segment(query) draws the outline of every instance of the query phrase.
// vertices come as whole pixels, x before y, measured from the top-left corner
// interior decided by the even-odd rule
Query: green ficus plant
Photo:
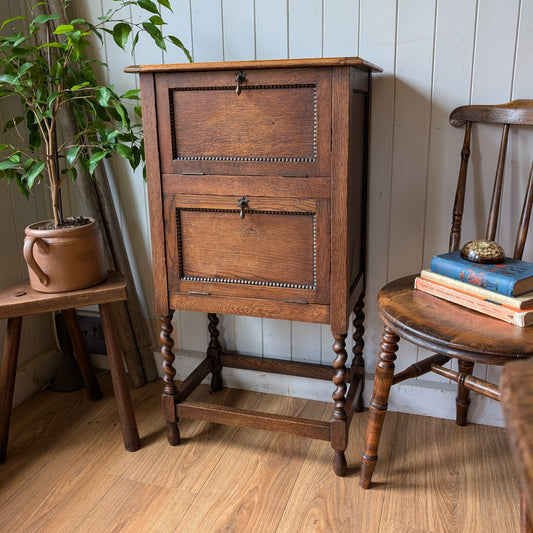
[[[58,23],[61,15],[41,13],[44,2],[30,3],[29,11],[37,16],[19,16],[3,21],[0,30],[0,99],[15,97],[20,100],[22,107],[10,106],[17,113],[8,117],[3,116],[4,144],[0,144],[0,177],[16,183],[24,195],[28,198],[33,187],[43,181],[49,186],[54,223],[57,227],[63,224],[59,190],[66,177],[76,180],[77,176],[76,165],[92,176],[99,162],[116,154],[126,159],[133,169],[144,163],[144,151],[140,113],[138,90],[130,90],[123,94],[117,94],[112,86],[105,86],[98,83],[96,74],[105,64],[95,58],[93,44],[102,42],[106,33],[112,36],[113,42],[122,49],[131,48],[132,54],[141,34],[147,34],[159,48],[165,50],[168,42],[182,49],[190,62],[190,55],[179,39],[173,36],[165,36],[160,29],[165,23],[162,17],[162,8],[171,9],[168,0],[113,0],[113,7],[93,23],[78,17],[66,23]],[[76,133],[67,138],[60,135],[62,115],[68,108],[77,128]],[[129,18],[131,6],[146,14],[146,21],[132,22]],[[70,0],[62,0],[61,4],[66,14]],[[134,110],[135,119],[129,116],[132,105]],[[35,10],[36,6],[41,6],[40,15]]]

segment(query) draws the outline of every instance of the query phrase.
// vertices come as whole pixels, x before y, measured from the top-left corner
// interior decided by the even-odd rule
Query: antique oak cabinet
[[[330,441],[335,453],[333,467],[338,476],[345,474],[348,427],[354,410],[361,408],[364,366],[362,353],[367,156],[370,74],[378,68],[359,58],[337,58],[133,66],[125,71],[139,74],[144,125],[156,309],[160,317],[164,377],[163,410],[168,427],[168,439],[172,446],[179,443],[178,419],[182,417],[284,432]],[[188,401],[187,397],[209,373],[213,390],[222,388],[222,367],[242,368],[332,381],[333,412],[328,422]],[[219,340],[218,313],[330,324],[333,338],[332,365],[309,364],[226,353]],[[184,382],[176,383],[175,376],[171,318],[176,309],[207,312],[210,338],[206,357]],[[348,370],[346,340],[351,313],[354,311],[353,359]]]

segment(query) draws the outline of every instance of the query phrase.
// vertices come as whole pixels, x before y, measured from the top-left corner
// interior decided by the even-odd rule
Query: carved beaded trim
[[[182,269],[183,262],[180,236],[181,232],[180,211],[201,212],[234,213],[238,215],[241,211],[232,209],[181,208],[176,208],[176,216],[178,253],[180,266],[180,280],[184,281],[205,282],[248,285],[258,286],[288,288],[293,289],[316,290],[317,254],[317,234],[316,213],[310,212],[282,212],[276,211],[246,210],[246,215],[253,214],[300,216],[305,215],[313,217],[313,285],[298,284],[294,284],[279,282],[270,282],[229,278],[204,277],[200,276],[187,276],[183,274]]]
[[[313,101],[313,157],[308,158],[298,157],[246,157],[224,156],[179,156],[177,153],[177,140],[175,128],[175,121],[171,119],[171,138],[173,158],[176,161],[222,161],[245,162],[309,162],[313,163],[317,161],[317,96],[315,84],[274,84],[272,85],[250,86],[242,86],[240,90],[288,89],[309,88],[314,88]],[[207,86],[205,87],[177,87],[169,89],[169,110],[172,117],[174,116],[174,108],[172,92],[195,91],[227,90],[234,91],[236,86]]]

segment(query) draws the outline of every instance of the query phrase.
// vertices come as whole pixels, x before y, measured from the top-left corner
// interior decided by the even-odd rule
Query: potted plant
[[[94,23],[78,17],[69,21],[66,17],[70,0],[58,0],[63,14],[43,12],[43,2],[27,0],[30,17],[22,15],[5,20],[0,26],[0,99],[19,98],[22,107],[10,106],[14,114],[3,118],[4,144],[0,144],[0,177],[16,183],[26,198],[38,183],[48,186],[53,220],[33,224],[27,228],[24,249],[32,287],[41,292],[58,292],[83,288],[102,281],[106,277],[101,237],[96,221],[89,217],[62,217],[61,186],[67,178],[76,179],[79,172],[87,172],[92,176],[99,162],[116,154],[125,158],[134,169],[144,162],[144,152],[141,121],[130,117],[131,107],[140,118],[140,106],[132,106],[138,98],[138,89],[118,95],[113,88],[98,84],[97,71],[106,65],[95,58],[93,45],[102,42],[106,33],[112,36],[114,43],[124,50],[129,43],[133,53],[141,33],[147,34],[163,50],[169,41],[182,49],[190,60],[188,52],[176,37],[163,35],[160,28],[164,23],[161,13],[161,7],[170,9],[169,0],[112,0],[117,5]],[[67,113],[76,126],[76,132],[69,136],[62,135],[61,122]],[[147,16],[146,21],[134,22],[126,19],[130,6],[135,6]],[[76,245],[78,234],[83,243],[79,249]]]

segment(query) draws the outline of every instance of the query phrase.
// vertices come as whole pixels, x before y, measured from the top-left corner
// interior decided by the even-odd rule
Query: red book
[[[442,285],[448,286],[457,290],[474,295],[482,299],[493,301],[498,304],[502,304],[515,309],[523,309],[533,307],[533,292],[526,293],[522,295],[514,297],[508,296],[492,291],[488,290],[476,285],[460,281],[450,277],[439,274],[428,269],[423,269],[420,273],[420,278],[428,279]]]
[[[525,309],[519,309],[496,303],[492,301],[481,298],[477,296],[421,277],[415,278],[415,288],[422,291],[440,298],[498,319],[521,327],[525,327],[533,324],[533,307]]]

